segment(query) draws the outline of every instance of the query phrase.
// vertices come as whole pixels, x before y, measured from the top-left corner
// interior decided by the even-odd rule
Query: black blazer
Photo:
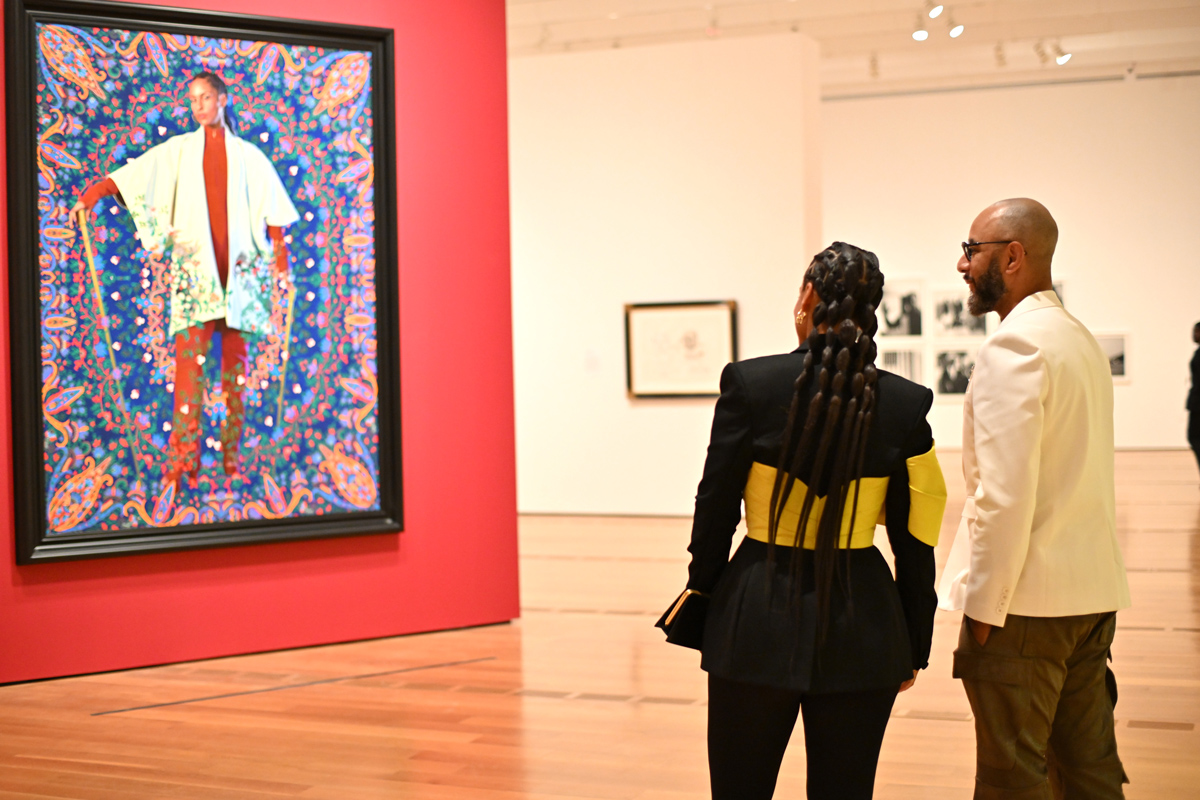
[[[930,452],[934,442],[925,416],[933,401],[932,391],[891,373],[879,371],[877,406],[866,446],[863,477],[889,477],[885,506],[887,532],[895,558],[896,579],[876,547],[848,550],[842,583],[835,582],[825,638],[818,643],[810,550],[804,557],[798,588],[791,576],[791,558],[800,557],[794,547],[777,547],[773,573],[768,580],[767,545],[747,537],[730,561],[731,538],[741,518],[742,494],[753,462],[777,466],[789,406],[807,349],[802,347],[792,353],[730,363],[723,372],[704,472],[698,491],[691,540],[688,588],[712,594],[704,636],[701,667],[725,678],[814,693],[866,690],[894,686],[912,677],[912,669],[927,667],[936,606],[934,550],[908,532],[910,496],[906,459]],[[806,409],[816,387],[811,386],[801,408]],[[807,467],[798,477],[807,482]]]
[[[1197,348],[1190,362],[1191,384],[1189,391],[1186,407],[1188,411],[1195,413],[1200,413],[1200,348]]]

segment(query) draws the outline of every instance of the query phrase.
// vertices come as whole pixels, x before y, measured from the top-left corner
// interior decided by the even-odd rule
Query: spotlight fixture
[[[994,55],[997,68],[1003,68],[1007,66],[1006,56],[1002,42],[997,42],[994,49]]]
[[[1072,54],[1068,52],[1064,52],[1060,44],[1056,43],[1053,47],[1056,64],[1060,66],[1064,65],[1072,58]]]
[[[871,78],[876,79],[879,77],[879,63],[877,53],[872,52],[869,58],[868,67]]]
[[[1040,63],[1044,65],[1049,61],[1049,56],[1045,49],[1043,42],[1039,40],[1034,43],[1033,48],[1035,53],[1039,59]]]
[[[912,34],[912,38],[919,42],[927,41],[929,33],[924,23],[922,16],[918,15],[915,28]]]
[[[944,5],[940,3],[935,3],[934,0],[926,0],[925,10],[930,19],[935,19],[944,11]]]
[[[716,11],[712,5],[704,6],[708,9],[709,13],[713,15],[708,18],[708,28],[704,29],[704,36],[711,38],[715,38],[721,35],[721,25],[720,20],[716,19]]]
[[[962,24],[957,24],[951,15],[948,15],[947,22],[949,29],[949,36],[952,38],[957,38],[963,34],[965,28]]]

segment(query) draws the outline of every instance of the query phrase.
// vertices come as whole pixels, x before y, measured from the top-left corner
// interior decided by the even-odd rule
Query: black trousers
[[[1197,459],[1198,468],[1200,465],[1200,409],[1189,411],[1189,420],[1187,433],[1190,446],[1191,446]],[[1199,388],[1193,391],[1200,391]]]
[[[803,715],[807,764],[807,797],[811,800],[870,800],[884,732],[899,688],[860,692],[811,695],[728,680],[709,673],[708,751],[713,800],[770,800],[773,795],[781,762],[798,715]]]

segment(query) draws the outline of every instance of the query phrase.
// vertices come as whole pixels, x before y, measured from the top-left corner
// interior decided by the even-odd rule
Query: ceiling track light
[[[868,65],[870,77],[874,79],[878,78],[880,74],[878,56],[876,52],[872,52],[870,55]]]
[[[922,14],[918,14],[915,27],[911,37],[918,42],[926,41],[929,37],[929,33],[925,25]]]
[[[930,19],[935,19],[940,16],[944,9],[944,5],[941,3],[937,3],[933,0],[926,0],[925,7],[925,12]]]
[[[959,24],[954,20],[952,14],[947,14],[947,23],[949,30],[949,34],[950,38],[957,38],[961,36],[965,30],[965,26]]]
[[[994,55],[997,68],[1003,68],[1007,66],[1006,56],[1002,42],[997,42],[994,49]]]
[[[716,38],[720,36],[722,32],[719,24],[718,13],[714,5],[710,3],[704,7],[710,12],[710,18],[709,23],[705,30],[705,35],[710,38]]]
[[[1055,61],[1057,65],[1062,66],[1066,64],[1072,57],[1072,53],[1066,52],[1065,53],[1060,44],[1056,42],[1053,48],[1055,55]]]

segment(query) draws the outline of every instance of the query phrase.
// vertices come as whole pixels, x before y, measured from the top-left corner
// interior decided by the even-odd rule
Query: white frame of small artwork
[[[720,395],[720,375],[726,364],[737,360],[736,300],[625,304],[625,314],[627,395],[631,398],[715,397]]]
[[[1114,385],[1127,385],[1132,382],[1130,356],[1131,335],[1126,331],[1109,331],[1105,332],[1094,332],[1094,336],[1100,344],[1110,362],[1110,370],[1112,357],[1105,342],[1120,340],[1122,344],[1123,368],[1123,374],[1119,376],[1114,374],[1112,378]]]

